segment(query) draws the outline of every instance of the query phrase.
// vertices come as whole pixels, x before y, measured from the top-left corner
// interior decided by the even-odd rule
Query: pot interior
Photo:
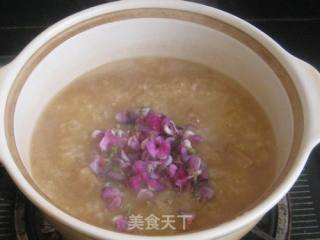
[[[101,65],[117,60],[136,57],[153,56],[171,57],[199,63],[224,74],[235,80],[252,94],[264,110],[272,124],[275,134],[277,145],[277,169],[276,178],[280,175],[288,160],[294,144],[297,128],[297,110],[293,107],[300,104],[292,104],[293,99],[297,99],[297,94],[287,72],[270,52],[253,38],[232,26],[210,17],[206,17],[194,13],[163,9],[136,9],[97,16],[77,24],[54,37],[41,47],[29,60],[16,79],[12,88],[7,105],[7,121],[9,126],[7,136],[12,136],[10,150],[15,152],[16,159],[25,169],[25,173],[32,179],[29,153],[31,140],[34,128],[41,113],[51,99],[63,88],[79,76]]]

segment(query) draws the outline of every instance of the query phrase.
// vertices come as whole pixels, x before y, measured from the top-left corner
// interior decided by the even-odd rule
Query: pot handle
[[[0,105],[1,103],[1,99],[2,95],[1,97],[3,91],[1,91],[4,88],[3,83],[4,82],[7,75],[8,70],[9,66],[9,64],[1,66],[0,65]],[[2,156],[1,157],[2,153],[0,153],[0,165],[2,165],[2,158],[1,160]],[[2,115],[1,113],[0,111],[0,115]],[[1,120],[0,122],[2,122]]]
[[[309,106],[306,109],[307,113],[305,118],[306,124],[305,128],[307,132],[306,132],[309,137],[310,144],[313,146],[317,145],[320,141],[320,74],[318,70],[314,67],[308,63],[298,58],[294,57],[297,64],[299,72],[304,76],[302,80],[306,87],[305,98],[307,102],[305,106]]]

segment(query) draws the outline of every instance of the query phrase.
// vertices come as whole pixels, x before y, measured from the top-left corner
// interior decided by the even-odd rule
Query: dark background
[[[231,13],[244,19],[253,24],[279,42],[283,47],[296,56],[305,60],[320,69],[320,0],[280,0],[276,1],[272,0],[197,0],[197,2],[213,6]],[[0,63],[4,64],[10,60],[15,56],[39,33],[52,24],[69,15],[83,9],[111,1],[95,0],[0,0]]]

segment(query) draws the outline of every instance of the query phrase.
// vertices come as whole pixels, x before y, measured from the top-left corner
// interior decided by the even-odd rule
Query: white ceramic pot
[[[86,223],[64,212],[48,199],[34,182],[30,170],[29,150],[31,135],[37,119],[49,100],[60,90],[78,76],[98,66],[118,59],[142,56],[166,56],[189,60],[209,66],[235,79],[253,95],[264,109],[271,121],[276,135],[278,150],[277,173],[273,183],[254,207],[236,218],[211,229],[177,236],[157,237],[163,240],[179,239],[184,240],[199,239],[238,239],[243,235],[269,210],[287,193],[298,177],[304,166],[310,151],[320,140],[320,116],[318,107],[320,102],[320,77],[318,72],[308,64],[292,56],[265,34],[241,19],[219,10],[190,2],[162,0],[136,0],[115,2],[95,7],[73,15],[52,26],[37,37],[9,64],[0,70],[0,153],[2,162],[17,185],[29,199],[59,224],[95,239],[151,239],[151,237],[129,235],[106,230]]]

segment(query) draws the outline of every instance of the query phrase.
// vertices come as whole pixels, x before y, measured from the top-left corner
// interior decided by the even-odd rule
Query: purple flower
[[[107,203],[107,207],[112,210],[113,209],[118,208],[121,206],[122,200],[122,195],[120,191],[118,189],[111,186],[108,186],[104,188],[101,195],[102,199],[106,201]]]
[[[115,117],[118,122],[124,124],[131,124],[135,123],[136,120],[138,116],[136,112],[131,111],[127,111],[125,112],[121,112],[117,113]]]
[[[106,163],[101,157],[97,156],[96,156],[92,162],[91,162],[89,166],[92,172],[96,175],[101,175],[105,173],[106,169]]]
[[[128,156],[124,150],[122,148],[120,154],[121,155],[121,159],[125,161],[126,162],[130,162],[130,160]]]
[[[152,158],[165,159],[167,159],[169,156],[171,151],[171,147],[170,143],[166,141],[163,137],[159,136],[154,139],[149,139],[149,140],[146,145],[148,152]]]
[[[183,126],[178,126],[167,116],[161,113],[152,112],[150,108],[141,108],[141,110],[120,112],[115,117],[117,121],[123,124],[129,124],[121,128],[109,129],[105,131],[96,130],[92,133],[92,137],[98,141],[100,150],[97,157],[90,164],[90,169],[98,176],[104,176],[101,181],[111,180],[130,188],[137,193],[137,198],[141,200],[148,200],[154,197],[157,191],[163,191],[170,184],[181,191],[184,190],[196,191],[196,196],[201,200],[207,201],[213,197],[214,193],[212,189],[208,186],[208,172],[200,157],[196,154],[196,150],[192,146],[202,141],[202,137],[196,133],[195,126],[189,125]],[[113,209],[121,207],[122,203],[122,194],[118,189],[108,185],[103,190],[101,194],[109,209]],[[128,226],[127,218],[121,215],[114,219],[117,229],[122,230],[126,230]],[[111,160],[106,163],[103,158]],[[194,219],[194,215],[186,221]]]
[[[140,189],[140,190],[137,195],[137,198],[140,200],[149,200],[153,198],[154,197],[154,193],[151,190],[147,189]]]
[[[144,123],[152,130],[158,132],[162,131],[161,130],[162,116],[159,114],[155,114],[157,113],[150,112],[144,119]]]
[[[104,136],[104,132],[99,130],[94,130],[91,135],[92,138],[95,139],[102,140],[100,139]]]
[[[200,170],[201,166],[201,159],[197,156],[191,156],[190,160],[189,161],[189,165],[192,171],[195,172]]]
[[[195,133],[193,129],[193,126],[187,126],[183,133],[183,139],[187,139],[191,141],[191,143],[197,144],[198,143],[202,142],[203,140],[202,136]]]
[[[188,175],[185,169],[181,167],[177,169],[175,177],[175,185],[181,190],[185,187],[190,183],[191,176],[188,176]]]
[[[142,177],[140,175],[136,175],[129,178],[129,185],[133,190],[137,191],[141,188],[142,184]]]
[[[163,191],[165,189],[164,185],[155,179],[149,179],[147,182],[148,188],[153,191]]]
[[[203,140],[202,136],[196,134],[194,135],[189,137],[189,139],[192,143],[197,144],[197,143],[201,143]]]
[[[148,161],[147,167],[147,171],[148,175],[151,179],[157,179],[161,176],[156,172],[158,166],[161,165],[161,162],[157,161]],[[146,181],[148,180],[147,178]]]
[[[126,180],[125,179],[126,177],[125,176],[122,172],[118,171],[110,171],[107,173],[107,177],[108,177],[113,180],[120,181]]]
[[[170,164],[168,168],[168,173],[170,178],[174,178],[176,174],[177,170],[177,166],[174,164]]]
[[[181,144],[179,150],[180,148],[180,157],[183,162],[188,162],[190,158],[189,154],[188,153],[188,149],[184,146]]]
[[[139,160],[135,162],[132,167],[134,173],[137,175],[143,174],[145,171],[146,173],[146,169],[147,165],[146,161]]]
[[[118,215],[112,218],[112,222],[114,223],[117,230],[120,231],[127,231],[128,229],[128,220],[126,216],[120,215]]]
[[[108,151],[109,146],[113,145],[114,146],[123,147],[125,146],[127,142],[127,138],[124,136],[123,131],[118,129],[117,130],[111,129],[113,130],[107,130],[104,135],[99,144],[101,151]]]
[[[170,118],[166,117],[164,117],[162,121],[162,125],[164,133],[165,133],[170,136],[176,135],[178,132],[178,131],[175,124]]]
[[[199,199],[203,201],[207,201],[211,199],[214,195],[214,191],[210,187],[206,186],[201,186],[198,191],[198,195]]]
[[[209,177],[207,169],[202,169],[201,174],[199,176],[199,180],[202,181],[208,181]]]
[[[136,151],[140,149],[140,144],[139,140],[137,136],[133,135],[134,136],[129,137],[128,142],[128,146],[132,149]]]

